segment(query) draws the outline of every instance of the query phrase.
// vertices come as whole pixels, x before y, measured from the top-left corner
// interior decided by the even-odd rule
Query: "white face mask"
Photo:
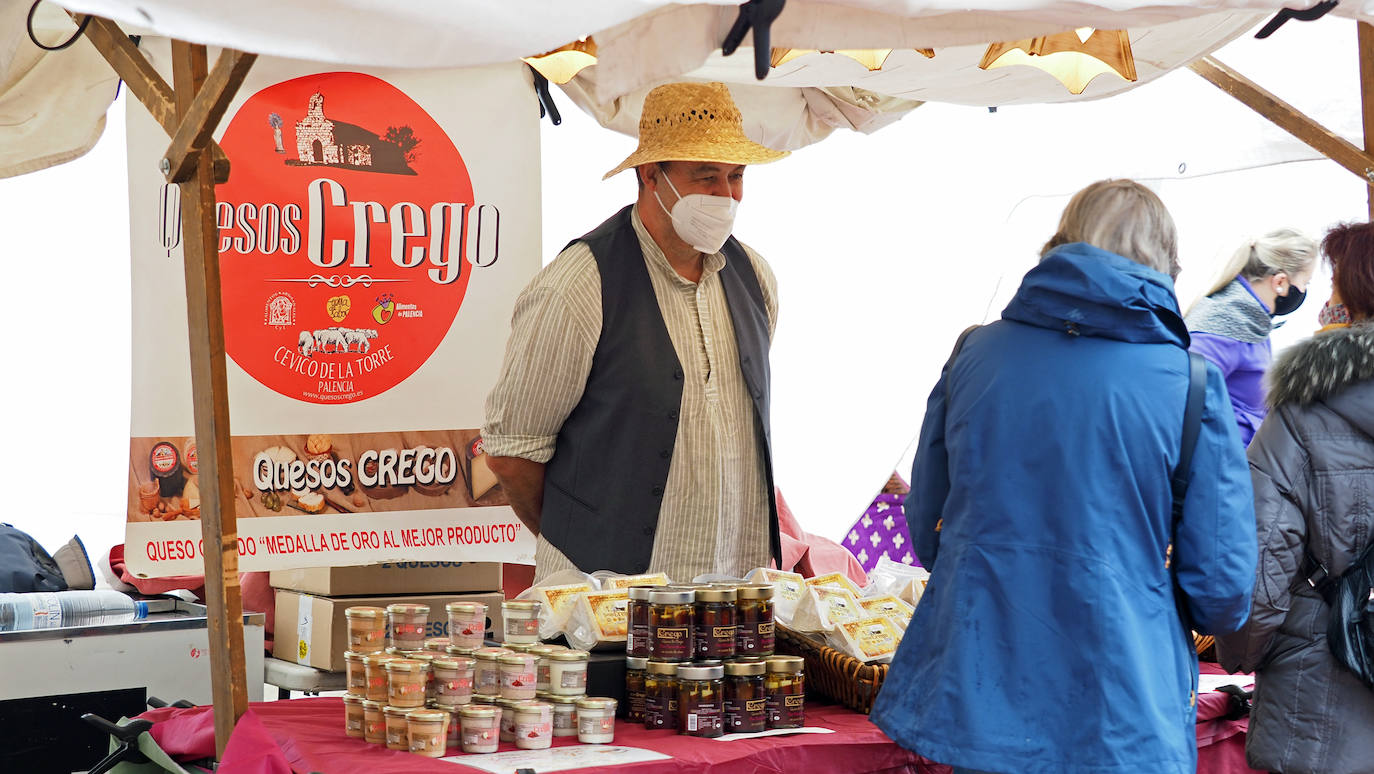
[[[670,216],[675,231],[684,241],[700,252],[708,255],[718,252],[731,234],[738,204],[733,197],[702,194],[681,195],[668,177],[666,172],[660,166],[660,175],[679,199],[670,211],[663,203],[656,190],[654,194],[664,212]]]

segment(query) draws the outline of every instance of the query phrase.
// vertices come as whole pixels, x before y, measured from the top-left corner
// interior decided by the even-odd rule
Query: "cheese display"
[[[895,595],[888,594],[878,596],[861,598],[859,603],[867,615],[881,615],[889,617],[904,631],[911,617],[914,613],[914,607]]]
[[[902,633],[898,626],[887,616],[872,616],[838,624],[828,638],[831,646],[862,661],[885,663],[890,662],[902,638]]]
[[[563,630],[571,647],[582,650],[625,648],[628,628],[628,591],[623,589],[586,592],[576,595],[572,612]]]
[[[847,589],[831,586],[816,585],[808,587],[792,619],[791,628],[805,632],[831,632],[838,623],[854,621],[864,617],[865,613],[856,596]]]
[[[789,625],[802,598],[806,587],[806,579],[798,573],[787,572],[769,568],[759,568],[752,571],[748,576],[751,583],[765,583],[773,585],[775,590],[773,598],[775,618],[785,625]]]
[[[862,591],[844,573],[834,572],[805,579],[805,583],[808,587],[833,586],[847,590],[856,598],[862,595]]]
[[[609,589],[623,589],[631,586],[642,585],[664,586],[669,584],[669,580],[665,573],[656,573],[636,575],[621,575],[607,574],[603,578],[600,573],[596,573],[595,576],[600,578],[602,588]]]
[[[489,459],[485,452],[482,440],[479,436],[468,445],[465,455],[465,471],[470,493],[473,500],[477,500],[497,486],[499,482],[489,466]]]

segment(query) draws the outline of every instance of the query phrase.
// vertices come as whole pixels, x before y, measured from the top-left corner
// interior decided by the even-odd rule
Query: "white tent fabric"
[[[542,52],[587,35],[596,35],[600,61],[567,89],[576,102],[606,125],[633,135],[644,93],[655,84],[681,78],[729,82],[751,124],[747,131],[763,143],[790,150],[818,141],[840,127],[869,133],[898,119],[920,101],[947,101],[990,106],[1074,99],[1051,77],[1025,67],[985,72],[976,67],[985,44],[1085,26],[1130,30],[1142,84],[1230,41],[1284,4],[1275,0],[1215,0],[1201,5],[1181,2],[986,0],[982,4],[921,0],[791,0],[773,26],[773,46],[796,48],[897,48],[881,71],[870,73],[856,63],[837,55],[813,54],[776,69],[762,84],[752,77],[752,35],[732,58],[721,57],[718,46],[738,14],[739,0],[709,0],[684,5],[664,0],[529,0],[501,5],[484,0],[413,0],[402,4],[381,0],[237,0],[231,3],[188,3],[183,0],[55,0],[62,8],[114,18],[127,30],[277,56],[353,66],[460,67],[507,61]],[[0,48],[0,119],[0,177],[19,174],[79,156],[99,136],[103,114],[113,96],[111,73],[85,40],[63,52],[38,52],[27,42],[21,20],[30,0],[0,0],[0,18],[6,21]],[[1137,86],[1106,75],[1095,80],[1081,98],[1099,98]],[[44,2],[39,17],[52,27],[65,25],[57,6]],[[1371,0],[1362,4],[1342,3],[1340,12],[1363,15],[1374,7]],[[928,61],[913,48],[936,48],[938,55]]]

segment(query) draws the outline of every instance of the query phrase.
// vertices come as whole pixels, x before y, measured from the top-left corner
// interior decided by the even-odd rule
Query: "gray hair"
[[[1317,242],[1301,232],[1291,228],[1280,228],[1242,244],[1225,264],[1209,289],[1204,295],[1211,295],[1225,287],[1238,277],[1248,280],[1256,280],[1282,273],[1292,276],[1313,265],[1317,258]]]
[[[1076,193],[1063,212],[1057,231],[1042,248],[1042,257],[1055,247],[1072,242],[1083,242],[1116,254],[1175,278],[1179,272],[1177,253],[1177,230],[1171,215],[1157,195],[1141,184],[1129,179],[1109,179],[1093,183]]]

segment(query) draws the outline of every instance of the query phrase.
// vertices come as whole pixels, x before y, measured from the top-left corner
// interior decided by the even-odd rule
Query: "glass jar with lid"
[[[650,656],[650,592],[660,587],[645,585],[638,585],[627,588],[628,601],[627,606],[627,630],[626,651],[628,656],[645,657]]]
[[[757,733],[767,729],[765,676],[767,664],[761,660],[741,660],[729,662],[724,665],[725,680],[723,710],[724,728],[727,733]]]
[[[577,712],[576,703],[582,696],[558,696],[546,693],[538,694],[538,700],[549,703],[553,709],[553,737],[577,736]]]
[[[542,605],[538,600],[510,600],[502,602],[502,613],[504,621],[504,641],[508,643],[532,645],[539,643],[539,616]]]
[[[693,640],[695,591],[687,589],[661,589],[650,591],[650,659],[658,661],[685,662],[691,661],[694,653]]]
[[[694,616],[694,647],[696,660],[722,660],[734,658],[736,652],[737,623],[736,618],[736,588],[701,588],[695,591]]]
[[[500,683],[500,694],[502,698],[516,700],[534,700],[536,693],[536,659],[533,655],[525,653],[508,653],[499,657]]]
[[[794,656],[775,656],[767,659],[766,692],[766,704],[768,719],[768,729],[800,728],[804,726],[804,687],[803,658]]]
[[[487,605],[485,603],[459,601],[446,604],[446,610],[448,617],[450,646],[472,649],[482,648],[486,626]]]
[[[548,655],[557,651],[568,650],[564,646],[542,643],[528,647],[527,652],[536,657],[536,691],[549,692],[550,678],[549,671],[550,665]]]
[[[473,651],[474,665],[474,694],[487,695],[500,695],[500,671],[499,658],[511,652],[503,648],[496,648],[480,648]]]
[[[677,669],[678,685],[678,732],[685,735],[712,738],[723,735],[723,666],[682,665]]]
[[[676,677],[679,665],[675,662],[648,660],[646,665],[645,682],[644,725],[646,729],[676,729],[678,702]]]
[[[390,706],[398,708],[416,708],[425,706],[430,669],[430,665],[422,661],[411,659],[391,659],[384,664],[388,680],[388,688],[387,699]]]
[[[640,657],[626,657],[626,688],[625,701],[620,705],[625,719],[630,722],[637,723],[644,723],[646,687],[645,682],[648,659]]]
[[[403,651],[420,651],[424,649],[425,634],[430,609],[428,605],[412,603],[395,603],[387,606],[386,611],[388,620],[389,636],[388,645]]]
[[[617,702],[614,698],[600,697],[584,697],[577,700],[577,730],[578,741],[584,744],[608,744],[613,743]]]
[[[772,585],[764,584],[752,584],[738,587],[736,604],[738,629],[736,644],[736,655],[742,657],[771,655],[774,651],[774,624],[772,600],[774,589]]]

